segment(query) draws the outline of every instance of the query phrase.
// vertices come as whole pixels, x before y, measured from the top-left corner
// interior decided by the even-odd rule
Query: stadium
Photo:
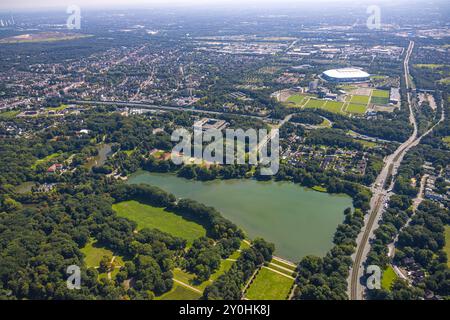
[[[341,69],[333,69],[325,71],[321,74],[323,79],[331,82],[362,82],[369,81],[370,75],[362,70],[355,68],[343,68]]]

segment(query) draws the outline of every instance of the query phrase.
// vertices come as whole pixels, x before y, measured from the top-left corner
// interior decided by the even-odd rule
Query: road
[[[363,299],[363,288],[360,282],[361,277],[363,274],[364,268],[363,264],[366,260],[370,249],[369,241],[373,236],[374,231],[378,226],[378,222],[383,210],[384,204],[388,202],[389,198],[389,194],[388,190],[393,186],[393,181],[387,186],[388,179],[395,176],[402,160],[407,151],[414,146],[414,143],[417,139],[417,125],[413,110],[410,91],[409,60],[414,47],[414,42],[411,40],[404,60],[404,73],[406,85],[408,105],[410,114],[409,120],[413,127],[413,132],[409,139],[399,146],[395,152],[385,158],[383,167],[372,188],[373,195],[370,203],[371,207],[370,212],[360,235],[358,238],[356,252],[353,265],[350,271],[350,300],[359,300]]]
[[[74,101],[69,101],[70,104],[87,105],[96,105],[115,106],[119,106],[133,108],[145,109],[158,110],[173,111],[177,111],[208,114],[217,115],[234,115],[243,117],[264,120],[264,119],[271,120],[267,117],[241,114],[235,114],[227,112],[215,111],[193,108],[195,107],[178,107],[158,105],[137,102],[121,101],[99,101],[79,100]]]
[[[432,127],[418,138],[418,129],[412,105],[412,96],[411,89],[414,87],[410,80],[409,67],[409,60],[414,47],[414,42],[411,40],[404,61],[404,74],[407,93],[407,102],[410,114],[409,120],[413,127],[413,132],[409,139],[399,146],[395,152],[385,158],[383,168],[376,180],[372,189],[373,195],[371,201],[371,208],[369,216],[357,240],[357,247],[353,265],[350,271],[349,286],[350,284],[350,300],[362,300],[364,288],[360,282],[364,269],[364,264],[370,249],[369,239],[373,238],[374,231],[378,228],[378,223],[381,217],[383,211],[384,205],[388,203],[391,195],[398,169],[404,157],[409,150],[419,144],[422,139],[433,131],[435,127],[445,120],[445,112],[443,102],[441,107],[442,112],[440,120]]]

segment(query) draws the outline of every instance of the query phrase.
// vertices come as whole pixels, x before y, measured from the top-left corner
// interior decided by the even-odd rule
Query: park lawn
[[[372,91],[372,97],[389,98],[390,96],[390,92],[386,90],[378,90],[376,89]]]
[[[177,237],[187,240],[188,244],[192,244],[194,240],[206,235],[206,231],[203,226],[191,221],[186,220],[182,217],[173,213],[167,211],[163,208],[159,208],[144,204],[134,200],[132,201],[125,201],[113,205],[113,210],[121,217],[127,218],[137,223],[139,229],[148,228],[157,229]]]
[[[351,103],[356,104],[362,104],[367,105],[369,102],[369,98],[368,96],[358,95],[353,95],[350,101]]]
[[[291,265],[279,260],[273,258],[271,261],[272,264],[275,264],[291,270],[295,272],[296,266]]]
[[[370,102],[370,103],[378,105],[387,105],[389,102],[389,98],[383,97],[372,96]]]
[[[325,104],[325,100],[310,99],[305,105],[304,107],[307,108],[320,108]]]
[[[445,227],[445,242],[444,251],[446,252],[448,259],[447,264],[449,268],[450,266],[450,226],[448,225],[446,226]]]
[[[395,273],[395,272],[391,266],[388,266],[383,272],[382,281],[381,285],[383,289],[390,291],[391,287],[393,283],[397,278],[397,276]]]
[[[341,110],[344,104],[343,102],[329,101],[328,100],[322,108],[323,109],[330,112],[335,113],[342,113],[342,111]]]
[[[179,284],[174,282],[171,290],[165,293],[160,296],[155,297],[155,300],[198,300],[201,296],[199,293],[192,290]]]
[[[277,264],[269,263],[268,267],[272,269],[277,270],[277,271],[287,275],[289,276],[293,276],[294,271],[290,270],[285,270],[288,268],[283,268],[283,267]]]
[[[288,297],[291,288],[294,282],[294,279],[281,275],[268,269],[263,267],[256,276],[252,283],[248,289],[245,296],[251,300],[286,300]]]
[[[39,164],[46,163],[55,158],[59,157],[62,154],[60,153],[54,153],[44,157],[46,158],[39,159],[32,165],[32,169],[36,169],[36,168]]]
[[[110,250],[100,246],[98,244],[95,240],[90,240],[87,245],[81,249],[80,250],[84,255],[85,256],[84,260],[88,268],[94,268],[99,266],[101,259],[105,256],[112,258],[113,254],[114,253]]]
[[[347,113],[358,114],[363,114],[366,112],[367,106],[365,105],[349,103],[346,110]]]

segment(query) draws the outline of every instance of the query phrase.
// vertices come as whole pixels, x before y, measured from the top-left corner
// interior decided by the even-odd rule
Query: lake
[[[262,182],[250,179],[217,180],[204,182],[184,179],[172,174],[139,171],[129,178],[128,183],[135,184],[151,184],[173,194],[179,198],[189,198],[215,208],[225,217],[242,228],[250,238],[261,237],[275,244],[276,250],[275,254],[286,259],[296,262],[306,255],[313,255],[324,256],[333,246],[332,240],[338,224],[342,223],[344,216],[343,211],[348,207],[352,207],[352,199],[345,195],[332,195],[305,188],[290,182]]]

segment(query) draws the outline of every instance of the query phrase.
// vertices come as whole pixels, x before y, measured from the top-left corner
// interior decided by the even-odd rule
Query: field
[[[445,227],[445,244],[444,251],[446,252],[448,259],[447,264],[450,268],[450,226],[448,225],[446,226]]]
[[[256,276],[246,293],[246,298],[253,300],[283,300],[287,299],[292,286],[294,282],[294,279],[280,274],[263,267]]]
[[[347,107],[346,112],[356,114],[364,114],[366,111],[367,107],[368,106],[359,104],[355,104],[349,103]]]
[[[285,101],[290,105],[301,106],[302,103],[306,97],[307,96],[299,94],[295,94],[291,96]]]
[[[353,95],[351,98],[350,102],[356,104],[362,104],[367,105],[369,102],[369,98],[368,96],[358,95]]]
[[[206,235],[206,230],[201,225],[187,220],[173,213],[167,211],[163,208],[159,208],[137,202],[138,201],[126,201],[113,205],[113,210],[117,212],[118,216],[127,218],[137,223],[139,229],[148,228],[158,229],[171,235],[185,239],[190,245],[196,239]]]
[[[46,163],[55,158],[59,157],[62,154],[58,153],[54,153],[49,155],[44,158],[40,159],[37,160],[33,166],[32,164],[32,169],[36,169],[36,167],[40,164]]]
[[[325,105],[321,108],[323,109],[330,112],[337,113],[342,113],[341,109],[344,104],[343,102],[327,101]]]
[[[112,251],[102,247],[98,246],[97,242],[93,241],[90,241],[85,247],[80,250],[85,256],[85,262],[88,268],[89,267],[98,267],[102,258],[105,256],[112,258],[113,254],[113,252]]]
[[[307,108],[320,108],[324,105],[325,101],[324,100],[310,99],[305,105],[304,107]]]
[[[155,296],[155,300],[198,300],[201,296],[199,293],[189,289],[175,282],[174,281],[173,287],[170,291],[160,296],[156,297]]]
[[[372,97],[389,98],[390,96],[390,92],[386,90],[373,90],[372,93]]]
[[[381,285],[383,289],[387,290],[391,290],[390,289],[393,283],[397,278],[397,276],[395,273],[395,272],[391,266],[387,266],[389,267],[383,271],[382,281]]]
[[[47,42],[51,42],[67,40],[72,40],[90,37],[92,35],[71,34],[67,33],[55,32],[44,32],[40,33],[30,34],[25,34],[14,36],[8,38],[0,39],[0,43],[10,44],[17,43],[28,43]]]
[[[389,102],[389,98],[383,97],[372,96],[370,102],[370,103],[378,105],[387,105]]]

